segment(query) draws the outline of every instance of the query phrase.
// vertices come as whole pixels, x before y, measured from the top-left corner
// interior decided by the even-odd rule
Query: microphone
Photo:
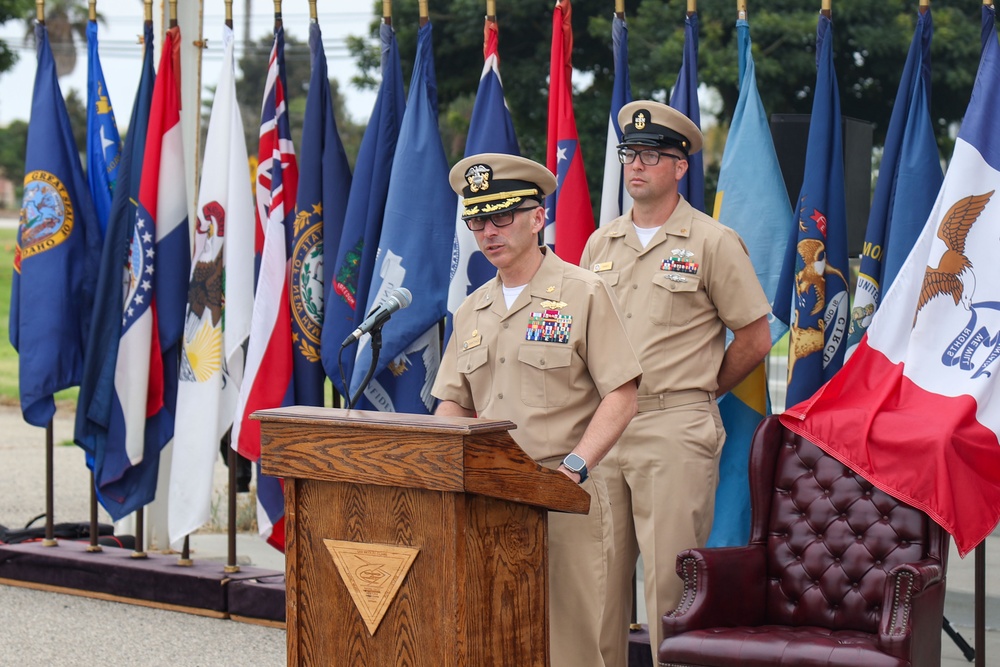
[[[382,326],[390,318],[393,313],[410,305],[412,301],[412,295],[408,289],[401,287],[391,291],[387,297],[342,343],[342,349],[360,339],[364,334]]]

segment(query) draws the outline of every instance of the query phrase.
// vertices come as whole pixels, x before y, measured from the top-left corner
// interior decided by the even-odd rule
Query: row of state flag
[[[223,68],[211,113],[195,221],[188,225],[180,118],[179,27],[167,30],[159,67],[153,71],[153,26],[146,24],[142,73],[125,144],[121,144],[97,55],[96,25],[87,32],[90,51],[86,179],[67,119],[44,24],[36,26],[38,62],[26,161],[25,194],[12,290],[10,338],[20,355],[21,407],[26,421],[44,427],[54,414],[53,392],[80,384],[75,440],[85,451],[100,501],[116,521],[155,498],[160,451],[173,441],[168,533],[173,544],[209,520],[213,465],[223,440],[258,465],[258,518],[263,536],[283,549],[282,481],[260,474],[259,424],[249,418],[255,410],[287,405],[322,405],[326,377],[347,403],[370,409],[430,413],[434,406],[429,391],[440,360],[442,331],[465,296],[495,275],[462,222],[438,128],[432,23],[420,27],[408,98],[404,94],[399,51],[390,25],[380,26],[382,83],[352,172],[336,129],[319,24],[310,23],[312,67],[300,156],[291,142],[282,25],[276,25],[261,109],[257,172],[251,190],[236,91],[232,29],[225,27]],[[821,14],[817,26],[817,73],[802,189],[790,207],[755,78],[749,23],[738,19],[739,98],[722,159],[714,216],[741,234],[773,307],[772,342],[789,333],[787,425],[802,432],[885,490],[925,510],[953,534],[964,554],[1000,519],[1000,495],[983,490],[1000,479],[1000,419],[992,419],[990,365],[1000,349],[993,321],[1000,281],[965,241],[1000,219],[991,207],[995,143],[985,118],[1000,81],[993,8],[983,6],[983,59],[950,172],[985,174],[942,179],[929,111],[931,12],[921,9],[894,107],[871,211],[854,308],[849,305],[843,155],[831,19]],[[553,13],[547,162],[559,186],[547,202],[545,241],[573,263],[595,226],[572,107],[571,0],[559,0]],[[745,543],[749,529],[748,449],[753,430],[770,409],[764,365],[719,401],[727,431],[711,546]],[[488,18],[484,28],[484,61],[465,153],[519,153],[500,75],[497,24]],[[615,148],[621,137],[617,111],[631,99],[626,20],[616,15],[612,25],[614,72],[599,224],[625,213],[630,206]],[[698,15],[686,16],[683,63],[669,103],[698,122]],[[369,335],[355,349],[340,344],[392,290],[411,288],[415,305],[395,314],[376,354]],[[679,189],[694,206],[704,208],[704,173],[699,153]],[[912,462],[920,455],[942,466],[932,476]],[[915,409],[948,417],[898,422]],[[966,319],[954,332],[941,323]]]

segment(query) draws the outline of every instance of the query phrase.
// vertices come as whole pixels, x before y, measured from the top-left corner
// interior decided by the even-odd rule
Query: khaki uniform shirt
[[[609,284],[617,295],[630,341],[639,357],[644,374],[639,390],[641,396],[688,390],[715,392],[725,346],[725,329],[739,329],[770,313],[770,305],[757,279],[746,248],[737,233],[693,208],[682,196],[674,212],[643,249],[634,229],[631,211],[591,234],[581,257],[581,266],[592,270]]]
[[[454,316],[453,334],[448,342],[432,392],[436,398],[453,401],[485,418],[510,420],[518,426],[510,435],[536,461],[568,454],[580,440],[602,398],[625,383],[639,377],[642,371],[626,336],[616,302],[605,283],[591,273],[564,261],[547,251],[537,272],[508,310],[499,275],[468,296]]]

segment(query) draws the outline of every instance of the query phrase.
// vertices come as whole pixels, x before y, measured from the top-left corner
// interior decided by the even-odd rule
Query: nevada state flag
[[[953,158],[928,221],[848,364],[812,397],[788,410],[780,419],[788,428],[808,438],[887,493],[922,510],[951,533],[963,557],[991,532],[1000,518],[1000,388],[996,383],[1000,354],[1000,208],[1000,133],[996,132],[994,114],[1000,103],[1000,46],[991,23],[971,100],[957,140]]]

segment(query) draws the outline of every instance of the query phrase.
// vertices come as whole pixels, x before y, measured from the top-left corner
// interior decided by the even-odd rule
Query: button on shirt
[[[508,310],[504,302],[499,276],[471,294],[455,314],[453,330],[431,393],[440,400],[451,400],[487,419],[508,419],[518,426],[509,434],[536,461],[567,454],[578,443],[603,397],[627,382],[639,377],[642,371],[628,341],[615,301],[606,284],[592,273],[567,263],[544,249],[545,257],[533,278]]]

